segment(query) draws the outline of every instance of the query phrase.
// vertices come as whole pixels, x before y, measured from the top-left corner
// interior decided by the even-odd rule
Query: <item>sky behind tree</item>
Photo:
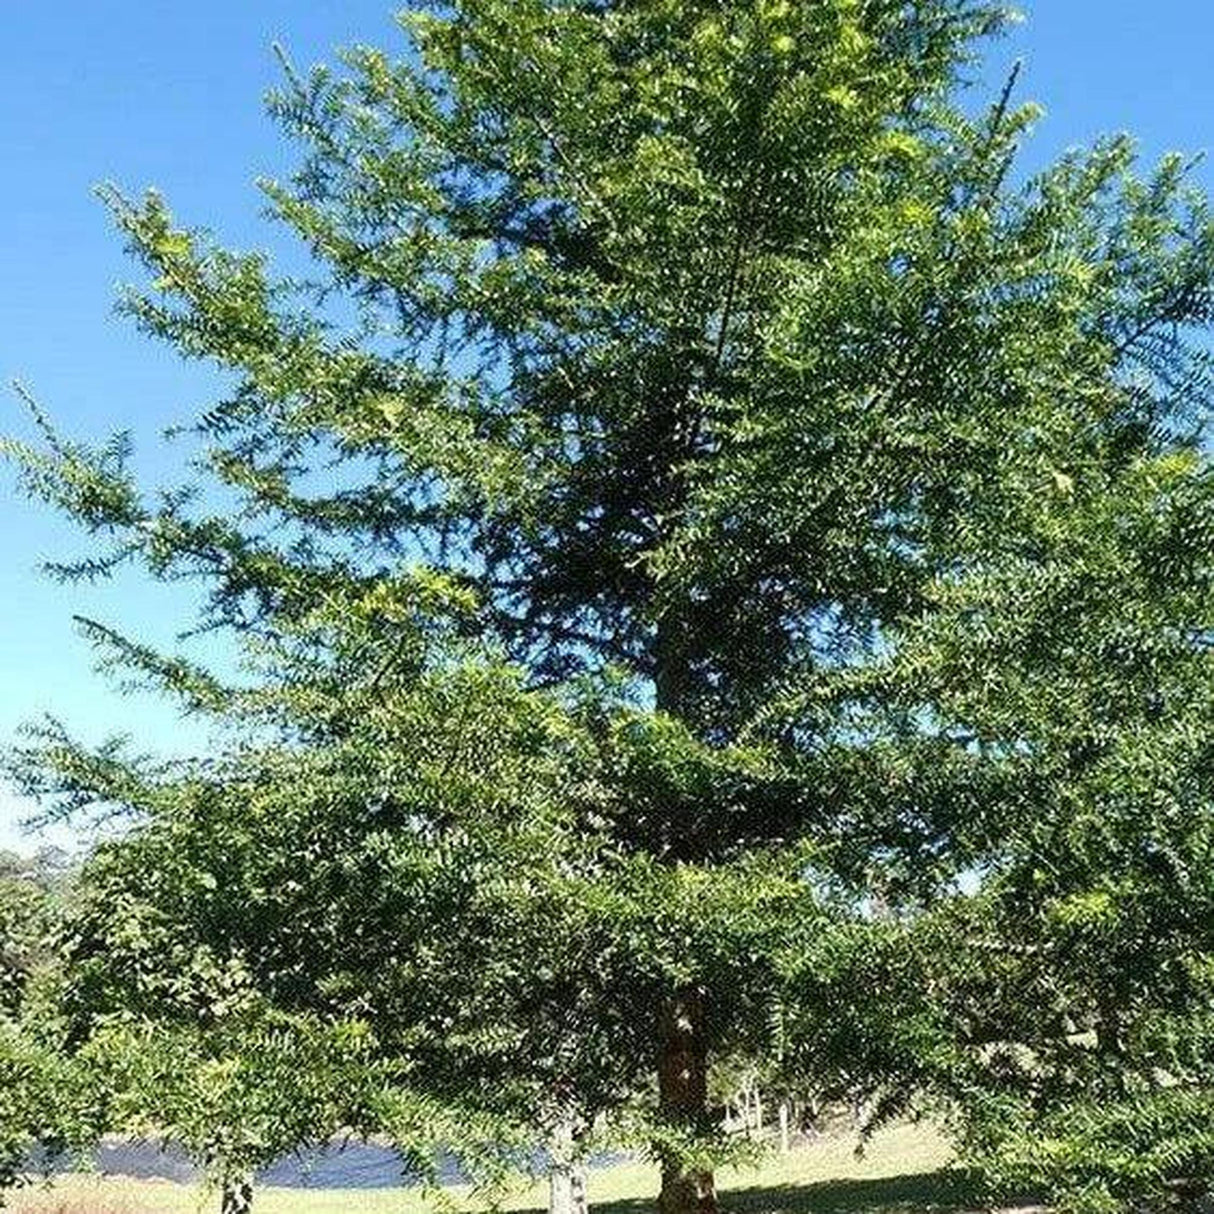
[[[280,73],[270,46],[278,41],[298,67],[333,61],[336,47],[358,42],[403,47],[385,0],[211,0],[207,5],[184,5],[171,0],[66,0],[59,4],[8,4],[0,21],[7,70],[0,102],[0,157],[7,185],[0,197],[0,377],[23,382],[68,434],[98,439],[125,428],[138,438],[138,467],[152,482],[179,469],[182,449],[158,445],[155,435],[214,397],[216,376],[142,337],[111,311],[118,283],[137,277],[91,188],[107,180],[135,193],[155,185],[185,223],[206,225],[227,245],[281,249],[281,235],[263,220],[254,178],[288,174],[293,152],[263,112],[262,97]],[[1025,61],[1018,94],[1046,107],[1021,168],[1028,172],[1106,133],[1129,130],[1138,137],[1147,162],[1173,148],[1194,154],[1214,145],[1214,78],[1208,56],[1214,13],[1205,0],[1038,0],[1026,6],[1027,21],[993,49],[973,93],[974,103],[997,92],[1014,59]],[[51,711],[88,739],[129,730],[143,749],[198,748],[198,729],[148,697],[119,695],[92,671],[92,655],[71,627],[73,614],[88,614],[163,643],[190,623],[191,593],[126,575],[110,585],[58,587],[37,572],[39,561],[70,558],[86,551],[83,539],[14,493],[12,472],[0,471],[4,526],[0,527],[0,588],[8,622],[0,637],[0,742],[9,742],[19,724]],[[0,791],[0,847],[36,844],[18,835],[15,822],[29,809]],[[15,398],[1,405],[5,433],[27,431]],[[1194,175],[1214,189],[1214,165],[1201,164]]]

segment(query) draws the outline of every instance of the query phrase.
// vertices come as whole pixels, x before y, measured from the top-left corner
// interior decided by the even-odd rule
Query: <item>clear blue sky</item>
[[[385,0],[88,0],[9,2],[2,5],[4,77],[0,90],[0,158],[7,184],[0,193],[0,378],[24,381],[68,432],[96,437],[127,428],[140,440],[140,464],[152,477],[173,458],[156,450],[156,435],[208,398],[209,376],[137,335],[111,313],[115,284],[132,275],[105,215],[89,191],[107,179],[133,190],[156,185],[185,220],[207,225],[231,245],[274,247],[279,235],[261,221],[254,177],[288,172],[291,155],[262,111],[261,98],[277,77],[270,44],[280,40],[300,66],[332,59],[334,48],[354,42],[401,45]],[[1105,132],[1132,130],[1149,160],[1172,147],[1195,153],[1214,145],[1214,74],[1209,67],[1214,8],[1205,0],[1038,0],[1026,5],[1028,21],[994,49],[986,74],[994,88],[1014,57],[1026,61],[1021,93],[1047,106],[1026,162],[1030,168]],[[14,494],[11,475],[1,472],[0,599],[7,609],[0,637],[0,742],[10,740],[17,724],[51,710],[89,739],[128,729],[153,748],[190,745],[190,731],[157,703],[107,690],[70,623],[74,612],[108,619],[142,635],[166,640],[188,622],[188,597],[127,579],[105,588],[55,587],[38,576],[38,562],[82,550],[75,535]],[[12,845],[22,807],[0,790],[0,846]],[[22,428],[15,401],[0,400],[0,430]],[[1214,189],[1214,168],[1201,173]]]

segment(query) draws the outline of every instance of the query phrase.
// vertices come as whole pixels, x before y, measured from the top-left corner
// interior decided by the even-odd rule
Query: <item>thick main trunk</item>
[[[221,1207],[221,1214],[250,1214],[253,1200],[253,1188],[251,1180],[246,1176],[232,1179],[225,1180],[222,1186]]]
[[[671,998],[664,1009],[660,1031],[660,1049],[658,1067],[660,1108],[665,1119],[675,1124],[691,1127],[701,1126],[707,1114],[707,1054],[704,1037],[703,991],[693,988],[684,988]],[[663,1157],[661,1187],[658,1204],[659,1214],[717,1214],[717,1202],[712,1171],[687,1167],[683,1161],[668,1153]]]

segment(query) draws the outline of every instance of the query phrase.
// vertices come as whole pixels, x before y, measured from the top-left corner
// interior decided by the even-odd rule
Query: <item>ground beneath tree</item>
[[[854,1135],[831,1136],[805,1145],[784,1156],[768,1156],[758,1168],[721,1170],[718,1177],[724,1212],[739,1214],[903,1214],[929,1210],[949,1214],[973,1209],[977,1202],[949,1165],[949,1147],[930,1127],[898,1126],[878,1134],[859,1157]],[[28,1189],[13,1196],[9,1207],[18,1214],[191,1214],[217,1206],[218,1202],[202,1201],[197,1187],[160,1180],[72,1176],[60,1178],[53,1187]],[[292,1189],[262,1187],[254,1203],[255,1214],[422,1214],[428,1207],[417,1189]],[[644,1164],[625,1164],[593,1172],[589,1179],[589,1196],[595,1214],[652,1214],[658,1174]],[[534,1186],[510,1195],[503,1208],[521,1213],[545,1210],[544,1188]],[[457,1187],[446,1191],[466,1211],[478,1208],[468,1191]]]

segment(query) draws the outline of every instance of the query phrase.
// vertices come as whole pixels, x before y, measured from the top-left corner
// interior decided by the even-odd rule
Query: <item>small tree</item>
[[[242,1176],[284,1151],[346,1128],[390,1135],[419,1174],[430,1175],[434,1150],[456,1151],[484,1183],[529,1161],[538,1136],[570,1166],[586,1154],[597,1115],[631,1097],[647,1061],[647,1035],[626,1012],[642,1003],[645,974],[613,937],[611,917],[588,896],[602,879],[602,862],[589,840],[589,807],[596,798],[586,737],[567,705],[521,688],[513,672],[470,659],[387,670],[371,687],[342,668],[341,654],[364,660],[370,635],[348,636],[287,687],[266,685],[241,698],[265,728],[270,721],[293,740],[254,746],[202,762],[150,766],[81,754],[50,730],[22,773],[28,791],[76,805],[99,800],[132,814],[130,833],[92,856],[66,934],[66,978],[60,999],[70,1041],[88,1057],[117,1058],[101,1088],[114,1093],[107,1125],[130,1128],[141,1117],[216,1172]],[[292,1033],[302,1033],[294,1088],[277,1089],[264,1072],[262,1035],[273,1018],[279,1054]],[[359,1063],[340,1073],[311,1042],[326,1025],[334,1032],[359,1032]],[[228,1070],[210,1105],[194,1089]],[[636,991],[631,1005],[608,993],[617,985]],[[390,636],[398,658],[402,634]]]
[[[179,1022],[118,1020],[97,1029],[74,1061],[101,1097],[107,1131],[131,1134],[179,1147],[203,1172],[206,1182],[218,1192],[222,1214],[247,1214],[253,1205],[255,1174],[301,1148],[322,1144],[349,1125],[351,1113],[367,1095],[374,1068],[368,1064],[366,1047],[353,1026],[330,1027],[248,1008],[243,1014],[222,1016],[212,1023],[193,1027]]]
[[[165,864],[151,880],[147,865],[157,857],[154,839],[137,829],[122,840],[101,845],[87,863],[59,931],[58,971],[41,995],[40,1034],[87,1093],[91,1132],[143,1135],[182,1148],[220,1193],[223,1214],[243,1214],[251,1205],[254,1172],[298,1148],[326,1142],[344,1128],[356,1126],[375,1097],[379,1078],[364,1025],[277,1012],[256,992],[238,953],[195,930],[160,894],[176,876],[175,897],[188,899],[200,892],[188,880],[207,880],[194,855],[179,845],[172,868]]]

